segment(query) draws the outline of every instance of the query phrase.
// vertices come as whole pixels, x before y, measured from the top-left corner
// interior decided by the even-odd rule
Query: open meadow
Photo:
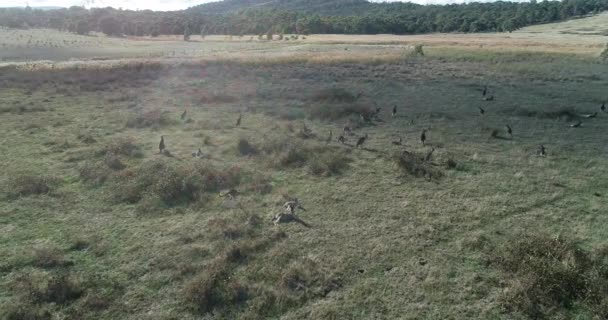
[[[608,64],[597,57],[608,42],[608,36],[520,30],[511,34],[400,36],[358,36],[312,35],[304,39],[273,42],[212,36],[203,41],[85,37],[51,31],[1,29],[1,35],[0,102],[0,164],[0,319],[533,319],[608,319],[608,143],[608,114],[599,108],[608,98]],[[283,203],[297,197],[304,209],[295,210],[301,222],[272,224],[272,217],[284,211]],[[239,191],[235,197],[223,195],[229,188]],[[158,152],[162,135],[166,151]],[[423,43],[422,53],[413,49]]]

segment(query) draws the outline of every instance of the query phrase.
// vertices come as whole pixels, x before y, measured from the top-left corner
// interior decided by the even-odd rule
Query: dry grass
[[[60,183],[60,179],[50,176],[40,176],[28,174],[11,176],[8,181],[6,181],[2,187],[5,194],[12,198],[17,198],[22,196],[39,195],[48,194]]]
[[[35,178],[53,174],[61,183],[48,183],[50,197],[34,195],[0,199],[0,317],[76,319],[275,319],[379,319],[408,318],[501,319],[554,317],[587,319],[602,312],[604,303],[590,283],[604,284],[599,266],[606,238],[605,155],[605,113],[584,121],[584,127],[566,131],[567,116],[595,112],[605,97],[606,65],[588,57],[520,51],[499,53],[473,46],[446,49],[424,42],[424,57],[407,57],[410,44],[282,42],[250,44],[209,41],[202,50],[218,50],[200,62],[191,51],[168,59],[67,62],[56,68],[3,69],[0,80],[7,103],[47,107],[47,113],[4,113],[0,133],[9,143],[0,157],[4,172],[0,177],[3,187],[22,171]],[[523,231],[536,234],[564,234],[582,239],[579,249],[549,241],[535,242],[541,250],[512,247]],[[311,228],[296,224],[272,225],[271,217],[282,211],[286,198],[298,197],[306,209],[296,212]],[[358,126],[358,114],[375,103],[383,109],[375,120]],[[513,139],[490,139],[488,128],[503,131],[506,123],[514,127]],[[126,119],[153,112],[147,125],[125,126]],[[453,35],[455,40],[496,41],[496,35]],[[158,153],[159,135],[165,135],[172,157]],[[496,99],[492,102],[481,101],[481,90],[486,83]],[[24,273],[39,287],[27,291],[19,280]],[[41,243],[52,243],[38,258],[28,253]],[[434,170],[442,174],[441,180],[414,178]],[[237,188],[237,197],[218,197],[219,190]],[[426,147],[418,142],[421,130],[430,128]],[[363,148],[351,148],[357,138],[370,134]],[[405,150],[413,156],[395,161],[389,155]],[[524,292],[539,292],[539,309],[527,308],[537,300]],[[546,145],[547,157],[536,157],[538,144]],[[190,155],[200,147],[205,155],[200,159]],[[436,150],[430,161],[422,161],[433,146]],[[178,121],[185,107],[190,121]],[[244,120],[238,128],[234,121],[240,111]],[[353,127],[353,135],[341,131],[346,124]],[[398,116],[390,116],[391,106],[398,105]],[[50,299],[45,292],[59,292],[58,299]],[[576,292],[564,299],[554,292]],[[524,264],[527,254],[539,264]],[[306,117],[306,140],[300,137]],[[328,130],[333,130],[333,141],[326,142]],[[487,113],[480,118],[477,107],[483,107]],[[158,41],[160,47],[174,44],[168,41]],[[347,144],[335,141],[343,133]],[[540,273],[552,275],[547,283]],[[391,143],[402,136],[402,144]]]
[[[514,242],[505,245],[503,250],[495,254],[494,260],[497,265],[509,274],[510,291],[505,291],[503,306],[508,309],[515,309],[534,319],[552,318],[556,316],[567,317],[566,310],[578,307],[583,307],[589,310],[595,317],[602,318],[608,314],[608,262],[605,249],[593,254],[583,250],[575,243],[567,239],[550,237],[545,235],[526,235],[518,237]]]

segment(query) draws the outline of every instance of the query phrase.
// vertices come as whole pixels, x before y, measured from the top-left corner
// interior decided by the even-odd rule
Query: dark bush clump
[[[599,318],[605,319],[608,314],[608,250],[604,250],[594,254],[583,250],[574,242],[560,237],[556,238],[545,235],[523,235],[505,245],[498,253],[493,254],[492,261],[506,273],[512,288],[504,294],[503,301],[503,307],[508,311],[519,311],[534,319],[553,318],[560,313],[567,316],[567,311],[576,304],[578,309],[582,305]]]
[[[308,107],[308,111],[311,119],[325,119],[334,120],[344,118],[351,116],[357,116],[357,120],[360,115],[369,115],[372,113],[372,109],[365,105],[360,103],[328,104],[321,104],[313,104]]]
[[[250,143],[246,138],[241,138],[238,143],[237,145],[237,149],[239,154],[244,156],[248,156],[257,154],[257,149],[252,145]]]
[[[120,159],[116,154],[109,152],[104,156],[104,162],[107,166],[108,167],[113,170],[121,170],[125,168],[126,166],[122,163]]]
[[[311,100],[321,102],[346,102],[351,103],[356,101],[361,96],[355,95],[351,93],[345,89],[341,88],[328,88],[330,89],[325,89],[318,92],[311,97]]]

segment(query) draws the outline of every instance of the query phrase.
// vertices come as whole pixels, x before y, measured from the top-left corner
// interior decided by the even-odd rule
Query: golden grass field
[[[586,30],[592,26],[602,33],[605,14],[552,26],[535,26],[509,34],[397,36],[310,35],[305,39],[272,42],[214,36],[185,43],[176,39],[122,39],[97,36],[83,37],[44,30],[0,30],[0,116],[0,164],[0,319],[548,319],[606,319],[608,315],[608,186],[607,147],[608,114],[599,108],[607,100],[608,64],[599,58],[608,38]],[[271,220],[289,197],[298,197],[306,209],[297,212],[309,227],[297,223],[273,224]],[[218,195],[229,187],[240,191],[235,200]],[[161,134],[170,153],[158,153]],[[424,55],[414,54],[413,46],[423,44]],[[546,146],[546,156],[538,156],[538,145]],[[354,144],[367,134],[368,138],[359,149]],[[484,86],[493,100],[481,99]],[[421,131],[427,130],[425,145],[420,142]],[[203,157],[190,155],[200,148]],[[344,133],[346,144],[336,141]]]

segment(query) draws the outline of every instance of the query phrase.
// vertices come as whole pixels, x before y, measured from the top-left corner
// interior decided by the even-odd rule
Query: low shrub
[[[392,158],[394,162],[401,171],[407,174],[417,177],[423,177],[429,180],[433,178],[438,178],[444,175],[439,169],[434,167],[431,163],[425,160],[425,155],[418,154],[414,152],[404,151],[400,153],[395,153]]]
[[[97,141],[90,132],[82,132],[77,135],[77,139],[86,144],[92,144],[97,142]]]
[[[574,241],[560,237],[556,238],[540,234],[517,235],[514,240],[507,243],[493,254],[491,261],[505,272],[511,286],[510,290],[506,291],[501,302],[506,311],[519,311],[533,319],[554,318],[568,318],[567,313],[574,305],[578,309],[582,306],[599,318],[605,318],[608,313],[608,259],[608,250],[593,252],[582,250]],[[561,313],[562,317],[555,317]]]
[[[3,187],[9,198],[16,198],[24,196],[47,194],[51,192],[54,187],[58,185],[59,179],[55,177],[47,176],[42,176],[26,174],[11,176]]]
[[[0,319],[11,320],[52,320],[52,314],[46,306],[40,306],[30,303],[18,302],[4,305],[0,305]]]
[[[140,148],[136,144],[133,139],[129,138],[119,138],[107,144],[96,153],[100,156],[105,156],[109,154],[118,155],[123,155],[128,157],[139,158],[144,156]]]
[[[126,167],[119,158],[116,154],[109,152],[104,156],[104,162],[107,166],[109,168],[113,170],[121,170],[125,168]]]
[[[359,103],[341,103],[327,104],[319,103],[308,106],[308,110],[310,118],[315,119],[324,119],[335,120],[350,117],[355,115],[357,119],[361,114],[366,115],[371,114],[373,110],[369,106]]]
[[[239,154],[245,156],[249,156],[254,155],[258,153],[257,149],[245,138],[241,138],[238,143],[237,146],[237,150]]]
[[[43,246],[34,248],[32,255],[32,264],[37,267],[44,268],[51,268],[64,266],[73,264],[70,261],[66,260],[62,251],[55,247],[51,246]]]
[[[110,172],[106,166],[99,162],[87,161],[80,166],[78,170],[79,176],[83,182],[96,186],[101,185],[108,179]]]
[[[133,203],[139,202],[144,195],[158,197],[165,205],[169,206],[180,203],[188,203],[203,199],[203,193],[215,193],[221,190],[236,187],[240,182],[242,174],[241,169],[237,167],[230,167],[222,169],[215,168],[203,162],[196,162],[184,165],[162,160],[154,160],[146,162],[134,169],[133,174],[117,180],[114,190],[114,197],[117,201]]]
[[[323,102],[339,102],[350,103],[354,102],[359,99],[360,95],[355,95],[345,89],[341,88],[329,88],[321,90],[314,94],[311,98],[312,101]]]
[[[233,250],[228,258],[218,258],[205,268],[204,272],[187,282],[183,291],[184,300],[196,311],[202,314],[211,312],[216,308],[227,307],[245,301],[248,295],[246,288],[238,283],[229,280],[233,263],[229,259],[236,259],[238,252]]]
[[[309,161],[308,167],[310,171],[313,175],[322,176],[329,176],[339,174],[349,165],[350,159],[342,151],[326,150],[323,149],[318,153],[313,154]]]
[[[232,103],[237,101],[238,100],[236,97],[229,95],[221,93],[207,93],[209,94],[205,94],[200,98],[200,102],[204,104],[208,104],[227,103]]]
[[[26,273],[18,276],[12,285],[13,291],[17,293],[21,298],[21,300],[30,304],[54,303],[59,304],[65,304],[81,297],[85,290],[82,281],[71,273],[65,272],[56,272],[47,274]]]
[[[576,111],[572,108],[561,108],[556,110],[544,111],[536,110],[532,110],[521,107],[517,107],[509,109],[505,109],[504,112],[515,116],[528,117],[536,117],[542,119],[553,119],[565,121],[570,121],[575,120],[580,118]]]
[[[159,109],[149,110],[149,111],[140,112],[131,115],[127,118],[126,127],[131,128],[158,128],[175,123],[169,119],[164,112]]]
[[[347,168],[351,159],[341,150],[333,148],[329,146],[320,146],[310,145],[305,142],[294,142],[288,138],[283,138],[266,139],[261,149],[267,155],[267,159],[269,166],[279,169],[308,167],[310,173],[314,175],[323,176],[329,176],[341,173],[343,169]]]

